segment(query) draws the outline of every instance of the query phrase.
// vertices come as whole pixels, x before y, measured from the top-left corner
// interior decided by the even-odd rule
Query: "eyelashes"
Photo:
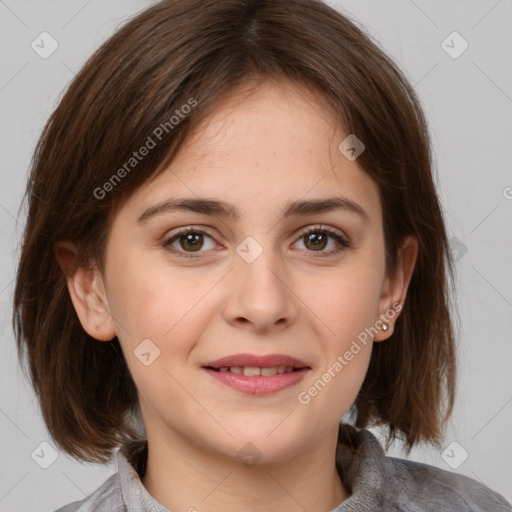
[[[337,254],[351,247],[351,245],[347,238],[337,231],[327,226],[320,226],[309,228],[299,233],[298,240],[302,240],[304,242],[304,237],[309,237],[308,243],[312,242],[311,235],[317,234],[315,235],[321,234],[320,241],[327,240],[329,238],[333,239],[337,244],[336,248],[329,251],[306,251],[312,253],[311,257],[325,257]]]
[[[313,250],[303,249],[308,253],[308,257],[317,258],[322,258],[331,257],[351,248],[351,243],[346,237],[336,230],[327,226],[319,225],[313,227],[307,228],[298,233],[297,240],[294,245],[301,240],[304,245],[312,243],[313,247],[317,247],[321,250]],[[179,230],[162,242],[162,246],[168,251],[180,258],[200,258],[206,251],[204,251],[204,236],[209,237],[213,242],[214,238],[209,232],[199,228],[191,226]],[[334,240],[336,247],[328,251],[324,251],[325,246],[322,244],[328,245],[330,239]],[[189,244],[192,251],[188,251],[183,248]],[[219,246],[214,242],[212,247],[206,249],[212,249]],[[178,241],[179,248],[173,246]]]

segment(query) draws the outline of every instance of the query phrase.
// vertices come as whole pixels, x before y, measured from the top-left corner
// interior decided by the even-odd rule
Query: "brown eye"
[[[216,245],[211,236],[201,230],[192,228],[188,228],[178,232],[163,242],[163,247],[179,256],[186,257],[194,257],[194,253],[198,253],[199,255],[206,250],[214,248]],[[210,239],[210,246],[208,247],[207,239]]]
[[[300,240],[304,246],[307,253],[318,253],[309,255],[316,258],[333,256],[351,247],[351,243],[337,231],[325,226],[320,226],[316,227],[310,228],[300,234]],[[330,250],[325,250],[332,239],[334,241],[333,246]]]
[[[202,234],[196,233],[192,233],[190,234],[182,235],[178,238],[181,248],[187,251],[189,250],[193,251],[197,251],[201,249],[204,243],[202,238]]]
[[[303,238],[305,246],[309,249],[316,251],[317,250],[323,250],[327,246],[328,238],[325,233],[314,232],[313,233],[305,235]]]

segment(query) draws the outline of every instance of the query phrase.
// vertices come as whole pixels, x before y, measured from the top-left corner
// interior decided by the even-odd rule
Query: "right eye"
[[[207,233],[201,230],[192,227],[188,227],[177,232],[163,242],[162,246],[179,257],[197,257],[192,254],[195,253],[200,253],[202,248],[204,247],[204,237],[210,238],[213,242],[213,238]],[[212,245],[209,249],[215,248],[216,244],[212,243]]]

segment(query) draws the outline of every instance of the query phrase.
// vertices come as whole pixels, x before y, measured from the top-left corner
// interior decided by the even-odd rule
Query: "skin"
[[[321,99],[303,87],[269,81],[247,94],[242,90],[220,103],[161,175],[138,188],[116,215],[108,240],[104,276],[96,269],[81,268],[67,280],[71,298],[84,330],[102,342],[118,337],[137,388],[149,445],[148,467],[142,483],[158,501],[171,510],[239,510],[330,511],[350,495],[336,470],[334,459],[339,421],[355,400],[367,370],[373,342],[385,342],[393,332],[393,319],[387,332],[382,330],[306,405],[298,402],[298,393],[308,389],[348,349],[358,334],[374,324],[396,303],[403,304],[417,255],[417,240],[406,238],[396,272],[386,273],[381,206],[377,184],[356,164],[336,149],[348,134],[333,124]],[[312,368],[300,384],[268,396],[247,395],[215,381],[200,366],[217,358],[242,352],[256,354],[287,354],[305,361]],[[139,226],[137,219],[146,209],[168,198],[197,197],[227,201],[241,210],[239,220],[182,211],[168,211]],[[369,219],[341,210],[299,217],[281,218],[286,201],[327,198],[340,195],[361,205]],[[317,250],[299,231],[320,224],[335,229],[352,243],[350,247],[329,255],[339,244],[332,238]],[[195,258],[181,258],[162,245],[178,228],[190,226],[207,231],[200,252],[194,252],[181,237],[171,247]],[[148,337],[160,350],[160,356],[146,367],[132,352]],[[250,235],[264,250],[251,264],[237,255],[236,248]],[[76,247],[67,240],[56,245],[55,254],[63,269],[76,257]],[[245,466],[236,455],[250,441],[261,456],[257,464]]]

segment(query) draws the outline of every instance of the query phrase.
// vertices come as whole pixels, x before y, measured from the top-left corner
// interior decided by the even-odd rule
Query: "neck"
[[[175,434],[169,434],[163,442],[161,438],[153,438],[148,431],[148,457],[146,471],[142,479],[143,485],[156,500],[170,510],[197,511],[204,512],[245,510],[255,512],[277,509],[283,512],[307,511],[330,512],[350,495],[339,477],[335,464],[337,430],[323,437],[319,441],[290,460],[278,463],[246,465],[237,460],[209,450]]]

